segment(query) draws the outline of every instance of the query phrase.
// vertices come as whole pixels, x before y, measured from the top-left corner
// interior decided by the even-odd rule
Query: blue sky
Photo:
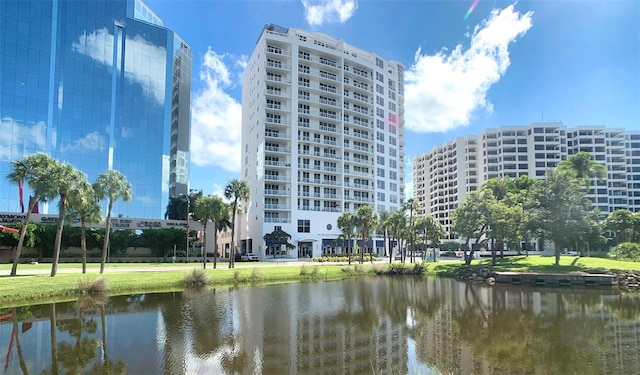
[[[229,1],[197,0],[145,0],[168,27],[181,35],[193,49],[192,126],[190,188],[202,189],[205,194],[220,193],[229,179],[240,177],[241,72],[265,23],[270,23],[324,33],[360,48],[377,52],[386,58],[402,62],[407,69],[405,97],[407,128],[405,143],[407,159],[407,192],[411,193],[411,158],[455,137],[479,133],[483,129],[545,121],[562,121],[566,126],[595,125],[640,130],[640,1],[534,1],[508,2],[480,0],[467,19],[463,18],[474,1],[357,1],[353,0]]]

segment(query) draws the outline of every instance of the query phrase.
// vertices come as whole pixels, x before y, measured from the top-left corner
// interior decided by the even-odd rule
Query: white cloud
[[[10,117],[5,117],[0,120],[0,160],[9,161],[15,159],[22,158],[25,152],[29,153],[36,151],[45,150],[46,142],[46,126],[44,122],[40,121],[27,124],[17,121]]]
[[[493,109],[492,104],[488,102],[486,96],[488,91],[505,73],[510,63],[508,46],[528,31],[532,25],[532,12],[521,14],[515,11],[513,4],[501,10],[494,9],[488,19],[476,26],[471,36],[470,45],[465,51],[460,43],[450,52],[444,49],[433,55],[421,55],[421,48],[416,51],[415,62],[407,71],[405,77],[406,122],[408,128],[417,132],[443,132],[469,124],[472,113],[479,108],[491,113]]]
[[[209,194],[220,197],[224,199],[224,187],[216,183],[214,183],[212,187],[213,191]]]
[[[155,45],[139,35],[132,37],[126,37],[126,52],[124,57],[125,77],[129,80],[139,84],[147,95],[153,98],[160,104],[164,103],[165,87],[165,78],[166,52],[165,48]],[[99,63],[109,67],[113,66],[113,56],[114,36],[105,27],[79,36],[77,40],[71,45],[74,51],[87,56]],[[117,68],[121,69],[121,59],[117,58]],[[118,42],[120,46],[122,34],[120,33]],[[159,64],[159,66],[154,65],[151,70],[149,64]]]
[[[357,0],[301,0],[305,10],[305,18],[308,24],[312,26],[319,26],[326,22],[330,22],[337,21],[341,23],[345,22],[353,16],[358,7],[358,3]]]
[[[103,151],[106,147],[106,141],[105,137],[101,135],[97,132],[92,132],[81,138],[71,143],[65,145],[63,144],[61,148],[61,152],[67,152],[71,151],[80,150],[85,152],[90,151]]]
[[[240,172],[241,130],[241,119],[242,115],[241,104],[223,90],[233,85],[228,67],[223,60],[228,55],[219,55],[210,49],[205,54],[199,77],[205,84],[203,89],[196,93],[192,101],[191,160],[197,166],[217,166],[232,172]],[[241,57],[239,64],[243,61]]]

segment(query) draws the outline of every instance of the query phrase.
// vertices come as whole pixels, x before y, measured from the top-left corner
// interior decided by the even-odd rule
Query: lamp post
[[[186,227],[186,261],[188,264],[189,260],[189,253],[188,255],[189,247],[189,220],[190,202],[190,198],[187,193],[185,196],[187,202],[186,219],[187,222]]]

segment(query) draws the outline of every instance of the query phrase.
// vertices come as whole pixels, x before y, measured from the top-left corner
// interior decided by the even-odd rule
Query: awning
[[[302,239],[296,241],[298,242],[316,242],[319,240],[311,238],[306,238],[308,239]]]

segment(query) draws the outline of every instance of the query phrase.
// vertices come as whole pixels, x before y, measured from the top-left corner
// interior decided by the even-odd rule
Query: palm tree
[[[50,183],[49,176],[51,171],[59,162],[45,153],[40,152],[26,156],[22,159],[12,161],[12,170],[7,176],[8,180],[19,184],[26,182],[32,190],[33,199],[30,199],[26,216],[21,231],[17,247],[15,253],[11,272],[11,276],[16,276],[17,272],[17,267],[24,242],[27,227],[30,221],[31,214],[37,202],[46,202],[51,200],[56,196],[56,191]]]
[[[343,236],[347,241],[348,246],[353,235],[353,232],[356,226],[355,217],[351,212],[346,211],[338,217],[337,222],[338,227],[341,231]],[[348,261],[351,265],[351,254],[347,248]]]
[[[110,219],[114,202],[121,198],[124,201],[130,201],[132,194],[132,190],[131,185],[123,175],[118,171],[109,169],[98,176],[93,186],[97,199],[102,200],[106,198],[109,200],[106,221],[106,226],[105,235],[102,253],[102,258],[100,271],[101,275],[104,271],[106,261],[111,225]]]
[[[435,260],[435,248],[441,238],[445,235],[445,231],[443,227],[438,220],[431,216],[427,215],[425,216],[419,217],[416,224],[416,228],[421,232],[423,238],[424,252],[426,253],[428,246],[428,241],[430,238],[434,251],[434,262]],[[424,254],[423,259],[424,261]]]
[[[409,212],[409,234],[411,254],[410,259],[411,262],[414,262],[415,230],[415,224],[413,218],[413,213],[419,209],[418,202],[414,198],[410,198],[404,203],[403,207],[405,211],[408,210]]]
[[[82,273],[86,273],[86,256],[87,252],[86,245],[86,227],[87,223],[92,224],[96,224],[102,222],[102,218],[101,209],[98,205],[93,187],[86,178],[79,182],[79,183],[74,191],[69,195],[68,202],[67,222],[70,219],[80,219],[81,227],[81,240],[82,262]]]
[[[214,253],[217,253],[217,232],[219,229],[218,225],[222,223],[225,219],[228,222],[230,208],[228,204],[223,201],[219,196],[206,196],[197,200],[194,209],[195,216],[199,222],[203,224],[204,228],[204,261],[203,268],[206,268],[207,238],[206,234],[207,230],[207,223],[212,222],[214,226]],[[216,266],[217,254],[214,254],[214,269]]]
[[[364,205],[359,207],[356,213],[355,218],[356,224],[359,228],[361,232],[362,240],[362,249],[360,252],[360,264],[362,264],[364,260],[364,251],[366,250],[371,231],[374,230],[378,223],[378,217],[372,206]]]
[[[595,178],[601,182],[606,175],[607,170],[605,166],[599,163],[594,161],[592,155],[586,152],[580,151],[558,164],[558,169],[568,172],[580,181],[587,188],[589,187],[592,179]]]
[[[398,242],[398,252],[401,248],[401,240],[403,237],[403,230],[406,225],[406,217],[404,211],[400,210],[393,213],[391,215],[388,219],[388,223],[387,224],[389,232],[391,233],[390,240],[393,243],[397,238]],[[391,246],[390,257],[390,263],[394,262],[393,261],[393,249]]]
[[[58,203],[59,213],[55,241],[51,272],[51,278],[56,275],[61,246],[62,234],[64,226],[64,221],[67,201],[70,193],[75,190],[79,182],[87,179],[81,172],[70,164],[66,163],[60,163],[52,171],[50,178],[51,184],[56,188],[59,198]]]
[[[230,200],[233,200],[232,207],[232,215],[231,238],[231,244],[229,264],[229,268],[233,268],[235,265],[235,236],[236,216],[239,201],[248,201],[250,198],[250,191],[246,182],[238,179],[233,179],[226,185],[224,193],[225,197]]]
[[[388,220],[391,216],[390,211],[382,210],[378,215],[379,221],[377,230],[383,233],[384,243],[384,255],[389,254],[388,237],[389,225]]]

